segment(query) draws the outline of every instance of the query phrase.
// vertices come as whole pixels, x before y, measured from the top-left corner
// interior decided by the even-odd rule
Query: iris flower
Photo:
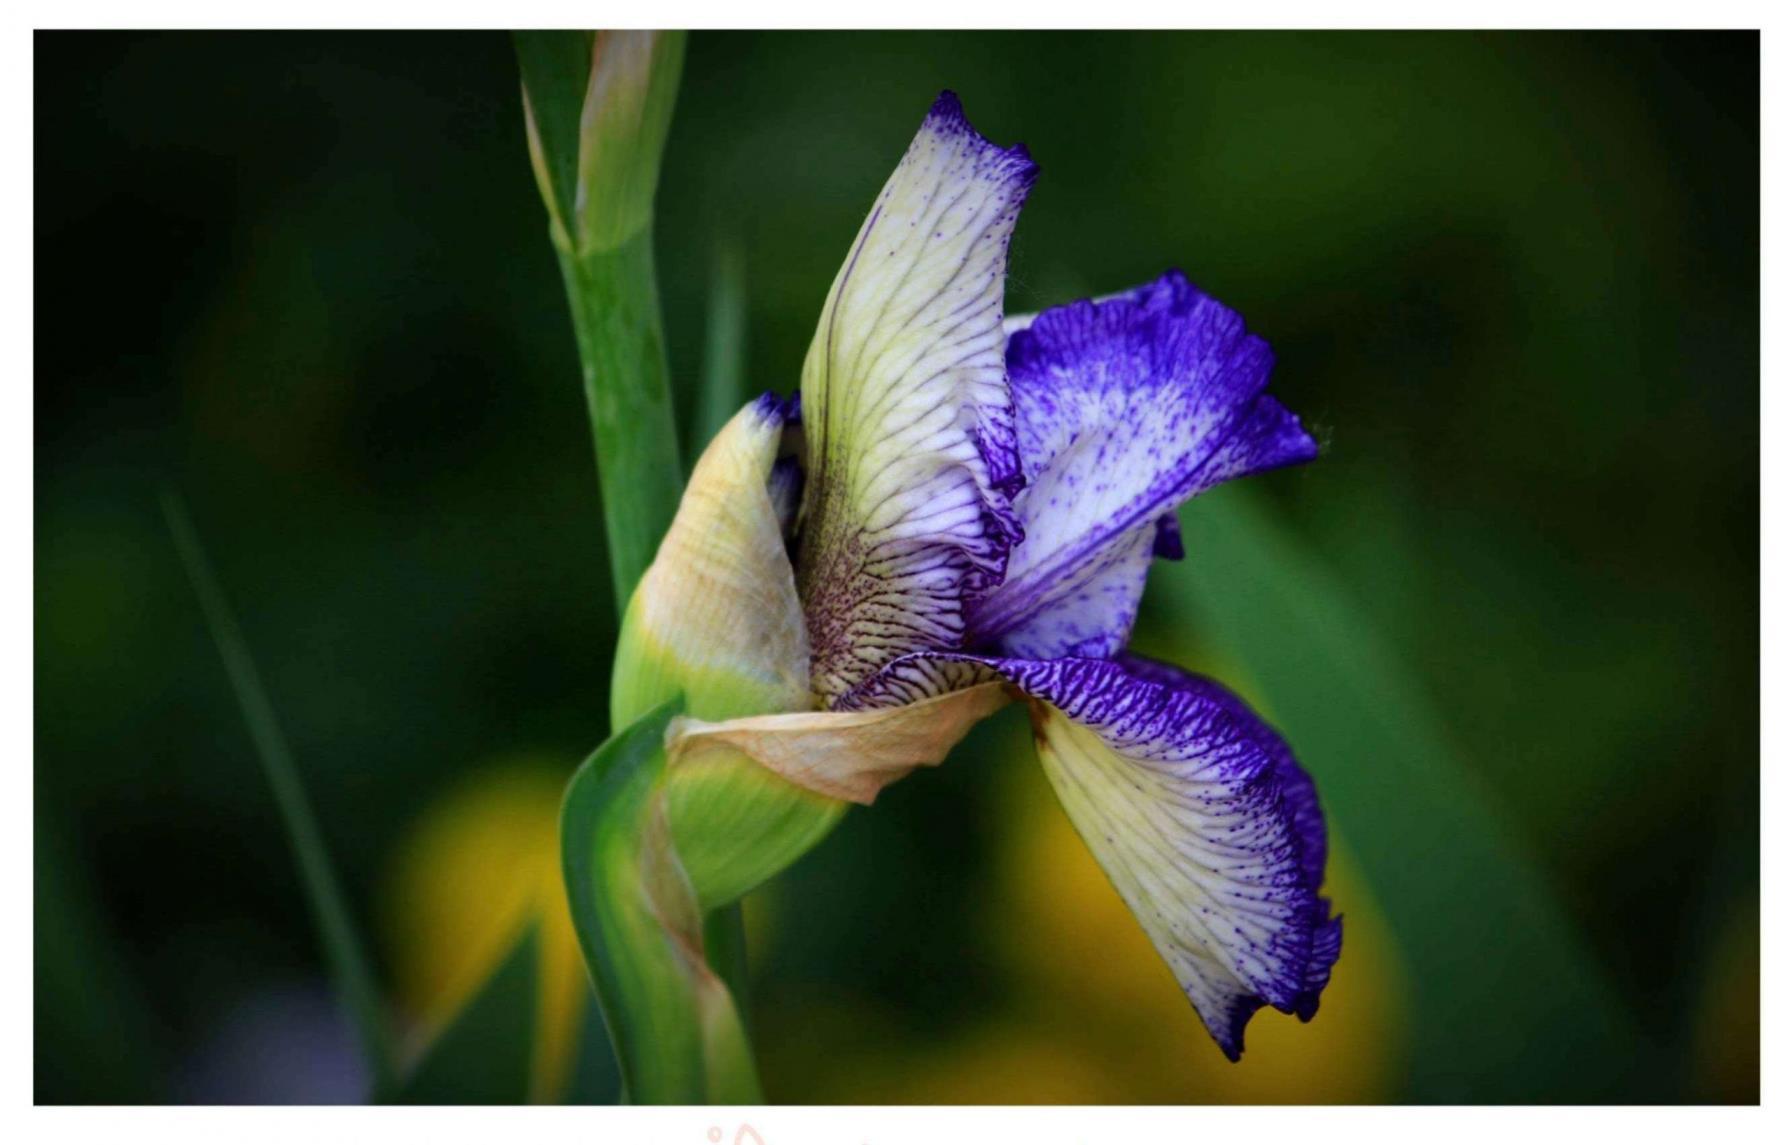
[[[1218,482],[1314,458],[1314,440],[1265,389],[1273,354],[1236,314],[1175,272],[1116,296],[1004,319],[1003,293],[1010,234],[1038,170],[1023,146],[1001,149],[974,131],[950,92],[940,96],[867,217],[828,295],[796,396],[753,401],[723,428],[699,461],[670,532],[627,610],[612,701],[619,728],[673,691],[685,695],[685,714],[668,726],[665,819],[687,877],[705,910],[737,898],[813,845],[845,811],[920,765],[937,764],[974,723],[1015,699],[1029,708],[1040,761],[1072,822],[1158,950],[1221,1050],[1236,1061],[1248,1019],[1263,1005],[1311,1019],[1340,949],[1341,923],[1321,894],[1327,837],[1314,786],[1281,738],[1238,697],[1213,681],[1126,651],[1152,560],[1182,557],[1176,508]]]

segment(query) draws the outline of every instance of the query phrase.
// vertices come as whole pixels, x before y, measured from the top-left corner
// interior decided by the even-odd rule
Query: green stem
[[[675,417],[670,394],[650,228],[645,226],[615,249],[578,253],[562,247],[558,252],[580,354],[584,387],[597,457],[614,595],[619,616],[673,518],[683,488]]]
[[[652,243],[652,202],[682,66],[683,33],[608,32],[595,34],[544,32],[516,36],[531,159],[548,215],[579,349],[585,394],[597,458],[614,597],[620,618],[676,512],[683,490],[683,470],[669,385]],[[753,1060],[732,995],[744,988],[745,960],[738,907],[717,911],[706,921],[665,828],[661,781],[665,763],[653,736],[632,736],[619,726],[604,754],[627,742],[634,768],[584,767],[569,788],[562,835],[573,916],[630,1099],[640,1101],[757,1100]]]
[[[693,462],[747,399],[745,378],[746,312],[744,262],[738,245],[729,242],[718,250],[711,276],[706,318],[706,342],[696,411],[692,422],[691,455]]]

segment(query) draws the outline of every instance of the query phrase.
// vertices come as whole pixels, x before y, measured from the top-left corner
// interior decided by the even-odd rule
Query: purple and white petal
[[[1285,743],[1236,696],[1210,680],[1144,658],[1029,660],[1002,658],[916,656],[895,662],[847,700],[874,707],[1000,678],[1030,698],[1040,759],[1068,815],[1162,956],[1223,1052],[1235,1060],[1242,1054],[1245,1023],[1263,1005],[1311,1019],[1341,947],[1341,925],[1320,893],[1326,854],[1325,830],[1314,786]]]
[[[1122,647],[1131,632],[1161,528],[1155,523],[1131,530],[1093,554],[1072,580],[1038,600],[1032,612],[999,640],[1004,654],[1028,659],[1048,659],[1065,656],[1106,657]]]
[[[878,198],[830,292],[803,370],[801,390],[808,450],[798,579],[813,650],[812,689],[826,703],[905,652],[962,647],[964,598],[999,583],[1020,530],[1010,500],[1022,473],[1003,359],[1002,304],[1009,238],[1037,169],[1023,147],[998,148],[970,127],[955,95],[943,93]]]
[[[1172,516],[1177,505],[1224,480],[1313,458],[1316,446],[1295,417],[1264,391],[1274,358],[1266,342],[1247,331],[1241,318],[1173,271],[1151,284],[1104,301],[1075,303],[1043,312],[1012,332],[1006,353],[1025,485],[1014,501],[1025,536],[1011,551],[1005,581],[971,604],[971,641],[1028,657],[1113,654],[1127,642],[1150,558],[1181,551]]]

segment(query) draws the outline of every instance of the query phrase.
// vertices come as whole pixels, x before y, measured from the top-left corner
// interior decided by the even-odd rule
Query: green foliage
[[[729,753],[716,758],[681,762],[663,787],[669,829],[699,901],[707,908],[729,905],[779,874],[814,848],[842,820],[850,805],[795,785],[743,754]]]
[[[181,501],[166,492],[161,500],[165,518],[220,655],[273,794],[301,876],[301,882],[336,985],[354,1027],[376,1094],[390,1085],[395,1075],[393,1050],[376,981],[364,943],[348,909],[309,800],[253,660]]]
[[[579,256],[613,249],[646,228],[652,214],[664,145],[678,91],[684,53],[683,31],[537,31],[515,33],[513,40],[524,87],[531,156],[556,246]]]
[[[329,964],[357,1034],[370,1075],[374,1100],[413,1104],[512,1104],[528,1100],[540,984],[537,932],[532,924],[482,987],[439,1034],[416,1066],[399,1079],[382,1001],[363,940],[348,911],[311,806],[257,670],[182,504],[172,495],[163,496],[163,511],[240,705],[280,811]]]
[[[760,1101],[757,1076],[743,1028],[729,991],[705,961],[702,920],[695,895],[667,835],[658,796],[665,767],[664,734],[679,705],[675,700],[657,708],[611,738],[583,764],[568,787],[561,825],[564,870],[574,924],[616,1051],[626,1099],[638,1103],[740,1103]]]
[[[581,255],[613,248],[646,229],[652,215],[662,156],[681,77],[685,34],[680,31],[611,31],[595,34],[591,78],[581,118],[576,248]]]
[[[582,1013],[577,1042],[578,1050],[564,1100],[565,1105],[616,1105],[622,1096],[619,1070],[602,1011],[594,994],[588,991]]]
[[[591,70],[593,33],[586,31],[536,31],[513,32],[513,43],[523,83],[534,147],[538,151],[542,166],[537,175],[552,220],[564,237],[564,221],[574,217],[580,149],[580,120]]]

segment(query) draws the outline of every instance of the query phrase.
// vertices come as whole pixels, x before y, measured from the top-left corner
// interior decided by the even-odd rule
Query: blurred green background
[[[977,732],[945,766],[898,785],[748,906],[757,1040],[772,1101],[1756,1101],[1758,1093],[1759,38],[1753,34],[694,34],[663,173],[657,242],[673,375],[690,414],[718,257],[736,250],[747,281],[747,384],[788,391],[846,245],[937,90],[953,87],[986,135],[1029,144],[1043,171],[1012,248],[1011,312],[1126,287],[1175,265],[1242,313],[1279,353],[1272,387],[1327,443],[1321,460],[1185,509],[1189,561],[1156,570],[1138,641],[1231,681],[1277,719],[1318,778],[1339,845],[1330,885],[1347,918],[1344,960],[1312,1025],[1264,1013],[1237,1068],[1223,1061],[1047,794],[1018,712]],[[414,1040],[480,980],[523,911],[553,894],[552,816],[559,783],[602,737],[614,619],[571,327],[525,154],[513,48],[501,34],[39,35],[36,42],[36,1096],[39,1101],[355,1101],[362,1083],[267,787],[155,503],[164,483],[184,494],[267,680],[393,1004]],[[564,932],[549,931],[544,1070],[592,1062]]]

